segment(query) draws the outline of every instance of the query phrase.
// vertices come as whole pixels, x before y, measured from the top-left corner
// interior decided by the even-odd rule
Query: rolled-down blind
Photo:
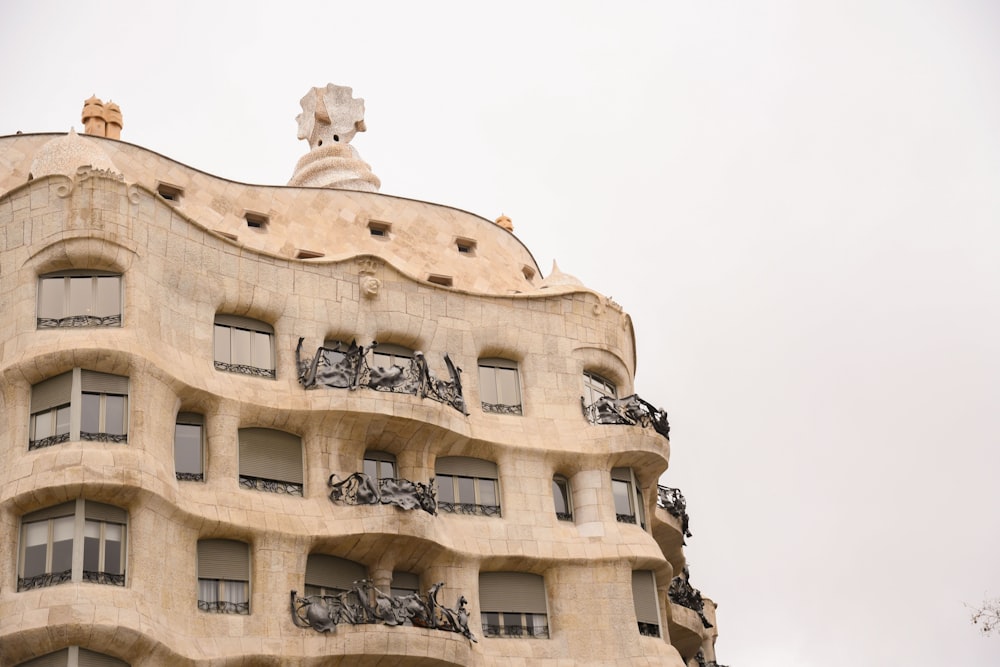
[[[85,501],[85,517],[89,519],[116,523],[125,524],[127,521],[127,511],[118,507],[93,501]]]
[[[215,318],[215,324],[245,329],[269,334],[273,334],[274,330],[272,326],[264,322],[245,317],[225,314],[217,314]]]
[[[632,469],[627,467],[620,467],[611,469],[611,479],[619,481],[624,481],[629,483],[633,483]]]
[[[69,648],[59,650],[19,664],[19,667],[65,667],[68,663],[68,658]]]
[[[298,436],[281,431],[261,428],[247,428],[239,430],[239,469],[241,475],[301,484],[303,483],[303,466],[301,441]]]
[[[76,501],[68,501],[68,502],[35,511],[22,517],[22,522],[30,522],[39,521],[73,515],[75,512]]]
[[[175,421],[180,424],[195,425],[203,425],[204,421],[204,417],[202,414],[190,412],[179,412]]]
[[[655,580],[652,571],[646,570],[637,570],[632,572],[632,588],[635,612],[638,622],[659,625],[658,608],[658,603],[655,585]]]
[[[363,565],[341,558],[324,554],[310,554],[308,558],[305,577],[305,584],[327,588],[350,590],[354,581],[367,578],[367,571]]]
[[[457,475],[490,479],[498,479],[497,465],[493,462],[475,458],[463,457],[443,457],[437,459],[435,466],[435,474]]]
[[[127,377],[86,370],[81,370],[81,385],[82,391],[88,392],[127,395],[129,379]]]
[[[414,573],[398,571],[394,571],[392,575],[391,586],[393,588],[411,590],[419,590],[419,576]]]
[[[91,651],[83,648],[79,648],[78,663],[79,667],[129,667],[128,663],[108,655]]]
[[[68,372],[41,382],[32,387],[30,412],[33,414],[71,403],[72,381],[72,372]]]
[[[249,581],[249,548],[246,543],[232,540],[220,539],[207,539],[198,541],[198,577],[205,579],[221,579],[241,581]]]
[[[487,572],[480,574],[479,589],[481,610],[485,612],[513,612],[547,614],[544,580],[542,576],[528,573],[506,572]]]

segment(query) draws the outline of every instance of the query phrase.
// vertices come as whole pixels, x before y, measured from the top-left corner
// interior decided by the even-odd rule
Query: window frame
[[[369,579],[368,567],[364,564],[334,555],[318,552],[313,552],[308,555],[303,581],[305,595],[333,596],[348,592],[354,588],[354,582],[365,579]]]
[[[131,382],[129,377],[85,369],[75,368],[60,374],[55,375],[33,384],[29,409],[28,450],[32,451],[67,442],[78,441],[91,441],[124,444],[128,442],[128,432],[130,424],[130,404]],[[45,432],[50,434],[39,438],[40,420],[43,416],[49,427]],[[117,404],[120,411],[119,419],[115,421],[111,406]],[[84,430],[93,423],[97,430]],[[69,421],[59,421],[63,416]],[[118,422],[113,427],[112,421]]]
[[[120,586],[126,586],[128,543],[128,512],[124,508],[79,498],[72,501],[40,509],[20,517],[18,534],[17,591],[21,592],[68,583],[84,582]],[[106,571],[110,544],[117,543],[108,536],[108,526],[119,526],[117,572]],[[54,558],[57,544],[67,542],[69,549],[69,570],[54,571]],[[96,539],[88,534],[90,526],[98,529],[97,550],[98,570],[85,570],[89,557],[88,540]],[[34,564],[29,570],[29,549],[44,546],[44,562],[38,574],[25,575],[38,569]],[[44,542],[36,543],[38,537],[30,538],[31,527],[45,524]],[[62,539],[57,539],[57,521],[61,525]],[[38,559],[37,551],[30,555],[31,560]],[[82,541],[79,548],[76,540]]]
[[[612,400],[617,400],[618,396],[618,391],[617,384],[606,377],[589,370],[583,370],[584,404],[588,406],[592,405],[602,398],[606,398]]]
[[[561,521],[565,521],[574,522],[573,500],[570,482],[568,478],[562,475],[557,474],[552,477],[552,486],[554,509],[557,519]],[[559,505],[559,499],[563,501],[564,510],[560,512]]]
[[[629,524],[638,524],[644,531],[646,528],[645,509],[643,503],[642,495],[635,477],[634,470],[630,467],[616,467],[611,470],[612,496],[617,522]],[[619,506],[619,496],[615,491],[616,483],[624,485],[625,491],[624,497],[629,505],[626,512],[619,512],[620,509],[627,509]]]
[[[479,572],[480,619],[484,638],[512,638],[547,639],[551,638],[545,581],[543,576],[531,573],[517,572]]]
[[[391,453],[379,450],[365,450],[364,457],[362,463],[362,471],[372,479],[376,484],[384,479],[396,479],[398,475],[396,457]],[[391,474],[387,476],[382,473],[386,472],[383,468],[384,465],[389,465]],[[375,473],[373,476],[372,472],[372,468]],[[374,464],[369,467],[369,463]]]
[[[174,447],[175,478],[179,481],[205,481],[205,433],[204,416],[199,413],[180,411],[175,418]],[[195,471],[178,469],[179,426],[197,427],[198,431],[197,438],[197,456],[199,470]],[[190,447],[192,444],[181,442],[182,447]]]
[[[662,620],[660,616],[660,602],[656,584],[655,572],[651,570],[632,570],[631,583],[634,609],[636,616],[639,635],[658,638],[662,636]]]
[[[487,357],[478,359],[477,363],[479,384],[480,400],[483,412],[497,414],[523,416],[523,395],[520,379],[519,366],[516,361],[500,358]],[[516,402],[506,397],[502,381],[504,377],[513,378],[513,388],[516,395]],[[486,400],[493,397],[495,401]]]
[[[438,509],[444,513],[498,517],[502,517],[501,494],[498,466],[494,462],[483,459],[454,456],[456,457],[439,457],[435,463],[435,483]],[[484,490],[484,482],[492,483],[495,505],[482,502],[488,497]],[[471,485],[472,498],[467,495]],[[468,480],[464,487],[461,480]]]
[[[240,316],[216,313],[213,330],[213,361],[216,370],[276,380],[276,367],[275,332],[273,327],[268,323]],[[239,332],[250,333],[248,358],[244,359],[244,355],[238,352],[234,355],[234,349],[245,347],[245,344],[238,340]],[[267,362],[264,366],[260,364],[266,349]],[[243,361],[250,363],[239,363]]]
[[[36,329],[70,328],[121,327],[123,322],[124,300],[124,288],[123,273],[99,270],[75,269],[38,275],[36,299]],[[117,304],[109,310],[118,311],[106,314],[96,314],[102,310],[102,279],[114,278],[116,282],[111,288],[109,293],[114,295]],[[82,296],[75,295],[74,280],[78,282],[90,279],[91,286],[82,291],[89,292],[85,304],[74,303]],[[60,311],[57,317],[50,317],[55,310]],[[52,299],[54,303],[44,303],[45,299]],[[58,280],[63,282],[62,289],[57,284]]]
[[[251,611],[251,561],[250,544],[237,540],[210,538],[198,539],[196,550],[196,566],[197,606],[200,611],[211,613],[249,615]],[[240,587],[227,588],[227,584],[242,584],[242,593],[239,600],[231,600],[233,590]],[[205,591],[209,591],[215,588],[214,600],[203,599]]]
[[[300,497],[304,497],[304,473],[305,459],[302,440],[299,435],[276,429],[256,427],[245,427],[238,430],[238,480],[240,487],[245,489],[279,493]],[[277,473],[282,473],[287,479],[281,479]],[[274,454],[275,458],[268,458],[268,454]]]

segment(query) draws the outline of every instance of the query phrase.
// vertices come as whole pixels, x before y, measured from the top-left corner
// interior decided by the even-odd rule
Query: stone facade
[[[684,567],[682,521],[657,504],[657,480],[667,467],[670,443],[656,427],[587,419],[580,410],[585,370],[611,382],[621,398],[634,393],[635,349],[631,320],[617,304],[571,280],[543,281],[531,253],[504,227],[461,210],[382,194],[321,188],[254,186],[222,180],[127,143],[85,134],[72,140],[91,144],[73,155],[103,155],[115,168],[94,168],[81,156],[35,175],[31,165],[59,135],[0,136],[0,375],[0,461],[0,663],[12,666],[73,645],[136,665],[613,665],[683,665],[713,659],[714,633],[693,610],[671,603],[667,588]],[[326,633],[293,622],[289,591],[303,595],[311,554],[333,556],[362,566],[373,585],[388,594],[396,571],[417,575],[421,594],[442,581],[439,602],[455,610],[460,595],[468,599],[468,625],[476,639],[415,624],[341,623]],[[64,583],[27,588],[25,562],[34,543],[26,530],[39,511],[80,499],[126,511],[122,585],[95,584],[77,571],[94,543],[73,537],[74,568]],[[395,457],[395,477],[427,483],[442,476],[441,459],[459,456],[495,464],[496,516],[444,511],[440,487],[437,514],[386,504],[333,503],[329,482],[361,471],[370,450]],[[295,350],[311,360],[325,340],[421,351],[433,379],[449,380],[447,357],[459,373],[463,405],[448,404],[417,393],[328,386],[303,387]],[[125,443],[78,438],[29,449],[42,432],[41,383],[78,369],[127,379]],[[494,635],[481,622],[481,604],[481,573],[539,574],[545,607],[537,637]],[[199,543],[214,540],[244,542],[249,556],[248,613],[213,613],[200,609]],[[242,429],[274,429],[301,441],[301,479],[294,495],[248,487]],[[42,322],[43,277],[120,277],[120,322],[80,315]],[[273,379],[219,367],[219,333],[246,320],[261,323],[260,340],[271,340]],[[487,395],[476,369],[484,359],[505,359],[515,370],[521,415],[486,411]],[[178,474],[174,448],[179,414],[199,414],[203,463],[200,479]],[[632,572],[649,571],[655,584],[657,636],[640,635]],[[636,523],[622,521],[611,471],[631,470]],[[565,480],[571,501],[568,521],[554,512],[553,476]],[[90,408],[74,394],[69,434],[83,433]],[[102,536],[100,558],[113,551],[111,537]],[[703,613],[714,626],[714,604],[706,600]],[[114,391],[94,390],[110,406]],[[101,420],[114,421],[102,402]]]

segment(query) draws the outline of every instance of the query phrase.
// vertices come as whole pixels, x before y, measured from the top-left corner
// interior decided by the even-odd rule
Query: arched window
[[[127,441],[129,378],[83,369],[75,369],[33,385],[30,409],[29,451],[64,442],[80,440],[123,443]]]
[[[493,516],[501,516],[497,467],[495,463],[480,459],[464,457],[442,457],[437,460],[435,466],[435,479],[437,487],[438,509],[444,512]]]
[[[308,556],[304,585],[306,595],[334,595],[351,590],[354,582],[369,578],[365,566],[349,560],[326,554],[313,553]]]
[[[496,358],[481,358],[478,363],[480,396],[483,411],[492,413],[522,415],[523,411],[517,363],[509,360]]]
[[[365,452],[363,464],[363,472],[376,482],[379,480],[396,478],[396,461],[395,456],[389,453],[375,450],[369,450]]]
[[[215,368],[219,370],[270,378],[276,378],[273,343],[274,329],[269,324],[241,316],[217,314],[215,318],[214,337],[214,356]]]
[[[299,496],[303,496],[303,460],[301,439],[296,435],[277,430],[262,428],[244,428],[239,430],[239,484],[244,488]]]
[[[124,509],[98,502],[78,499],[27,514],[22,517],[18,577],[18,590],[22,591],[70,582],[87,582],[121,586],[125,586],[125,562],[127,513]],[[83,548],[73,548],[81,541]]]
[[[80,327],[119,327],[122,323],[122,284],[121,275],[102,271],[84,270],[70,270],[40,276],[38,289],[37,328]]]
[[[486,637],[510,637],[549,638],[545,585],[543,577],[534,574],[514,572],[481,572],[479,580],[479,590],[483,632]]]
[[[219,613],[250,614],[250,562],[249,545],[243,542],[225,539],[202,539],[197,544],[198,597],[198,608],[203,611]]]

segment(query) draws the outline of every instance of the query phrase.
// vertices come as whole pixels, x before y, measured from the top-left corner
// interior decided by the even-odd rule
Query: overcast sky
[[[494,219],[503,211],[547,275],[552,263],[622,304],[634,320],[639,348],[637,386],[643,397],[668,409],[673,430],[671,465],[662,481],[687,493],[694,535],[687,550],[694,585],[720,603],[718,659],[733,667],[1000,665],[1000,638],[980,638],[964,606],[1000,594],[1000,423],[1000,5],[992,0],[668,1],[643,3],[579,2],[217,3],[7,2],[0,9],[0,133],[79,130],[82,101],[92,94],[119,103],[125,116],[123,138],[220,177],[251,183],[285,184],[308,145],[296,140],[298,101],[313,85],[348,84],[366,103],[367,131],[352,142],[382,181],[382,192],[451,205]]]

